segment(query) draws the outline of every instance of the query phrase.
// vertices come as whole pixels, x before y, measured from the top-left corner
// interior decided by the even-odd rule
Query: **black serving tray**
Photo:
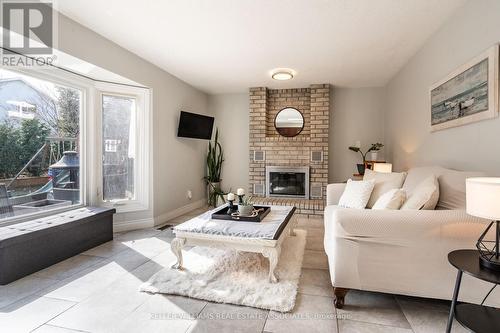
[[[252,222],[261,222],[267,214],[269,214],[271,207],[267,206],[254,206],[254,209],[260,210],[257,216],[252,217],[246,216],[234,216],[228,213],[229,208],[230,207],[226,206],[218,210],[212,214],[212,219],[229,220],[233,221]],[[237,205],[235,205],[234,209],[237,209]]]

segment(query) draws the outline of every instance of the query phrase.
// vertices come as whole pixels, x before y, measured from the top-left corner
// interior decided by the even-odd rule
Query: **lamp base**
[[[500,258],[495,258],[493,255],[491,259],[486,258],[480,255],[479,257],[480,265],[485,268],[496,271],[500,271]]]
[[[496,271],[500,271],[500,221],[496,220],[497,221],[492,221],[481,235],[476,244],[476,248],[478,249],[479,253],[479,257],[480,265],[485,268]],[[495,237],[494,240],[487,237],[489,231],[495,224],[495,229],[494,233]]]

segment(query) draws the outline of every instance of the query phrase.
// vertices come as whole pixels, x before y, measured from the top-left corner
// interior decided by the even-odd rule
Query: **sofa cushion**
[[[372,208],[379,198],[384,194],[389,191],[393,189],[400,189],[405,181],[406,176],[406,172],[398,173],[386,173],[376,172],[366,168],[363,180],[375,180],[375,185],[369,201],[367,205],[368,208]]]
[[[472,177],[481,177],[487,175],[482,172],[467,172],[445,169],[444,173],[440,175],[438,179],[440,187],[440,195],[437,207],[439,209],[458,209],[465,210],[466,206],[466,179]]]
[[[343,193],[339,201],[339,206],[346,208],[353,208],[362,209],[366,208],[366,206],[369,200],[375,184],[375,180],[363,181],[352,181],[350,178],[347,183]]]
[[[439,184],[437,180],[436,176],[432,175],[422,182],[409,194],[407,199],[401,208],[401,210],[434,210],[438,201],[439,197]]]
[[[425,180],[431,176],[435,176],[437,179],[446,169],[439,166],[429,166],[427,167],[417,167],[409,169],[407,173],[407,176],[403,184],[402,188],[406,191],[409,197],[415,189]]]
[[[440,209],[465,209],[465,179],[471,177],[479,177],[487,175],[482,172],[467,172],[454,170],[436,166],[431,166],[429,167],[418,167],[410,169],[403,185],[403,187],[406,191],[408,196],[410,196],[414,189],[425,179],[432,175],[436,176],[438,180],[440,193],[437,208]]]
[[[400,209],[406,198],[406,194],[404,190],[400,189],[392,189],[382,195],[375,203],[372,208],[374,210],[380,209],[381,210],[396,210]]]

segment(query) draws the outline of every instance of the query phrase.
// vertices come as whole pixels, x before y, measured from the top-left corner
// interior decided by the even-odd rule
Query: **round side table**
[[[500,310],[496,308],[473,304],[457,302],[463,273],[465,273],[478,279],[495,284],[500,284],[500,272],[489,270],[480,266],[479,259],[479,252],[476,250],[458,250],[448,253],[448,261],[458,270],[449,317],[446,330],[447,333],[451,332],[453,317],[461,324],[473,332],[482,333],[496,333],[500,332]]]

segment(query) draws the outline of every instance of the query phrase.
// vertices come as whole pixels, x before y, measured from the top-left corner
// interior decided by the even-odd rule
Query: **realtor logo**
[[[54,46],[54,14],[52,2],[44,2],[1,0],[2,20],[3,34],[2,38],[4,53],[14,53],[26,55],[45,55],[52,54],[52,50]]]

